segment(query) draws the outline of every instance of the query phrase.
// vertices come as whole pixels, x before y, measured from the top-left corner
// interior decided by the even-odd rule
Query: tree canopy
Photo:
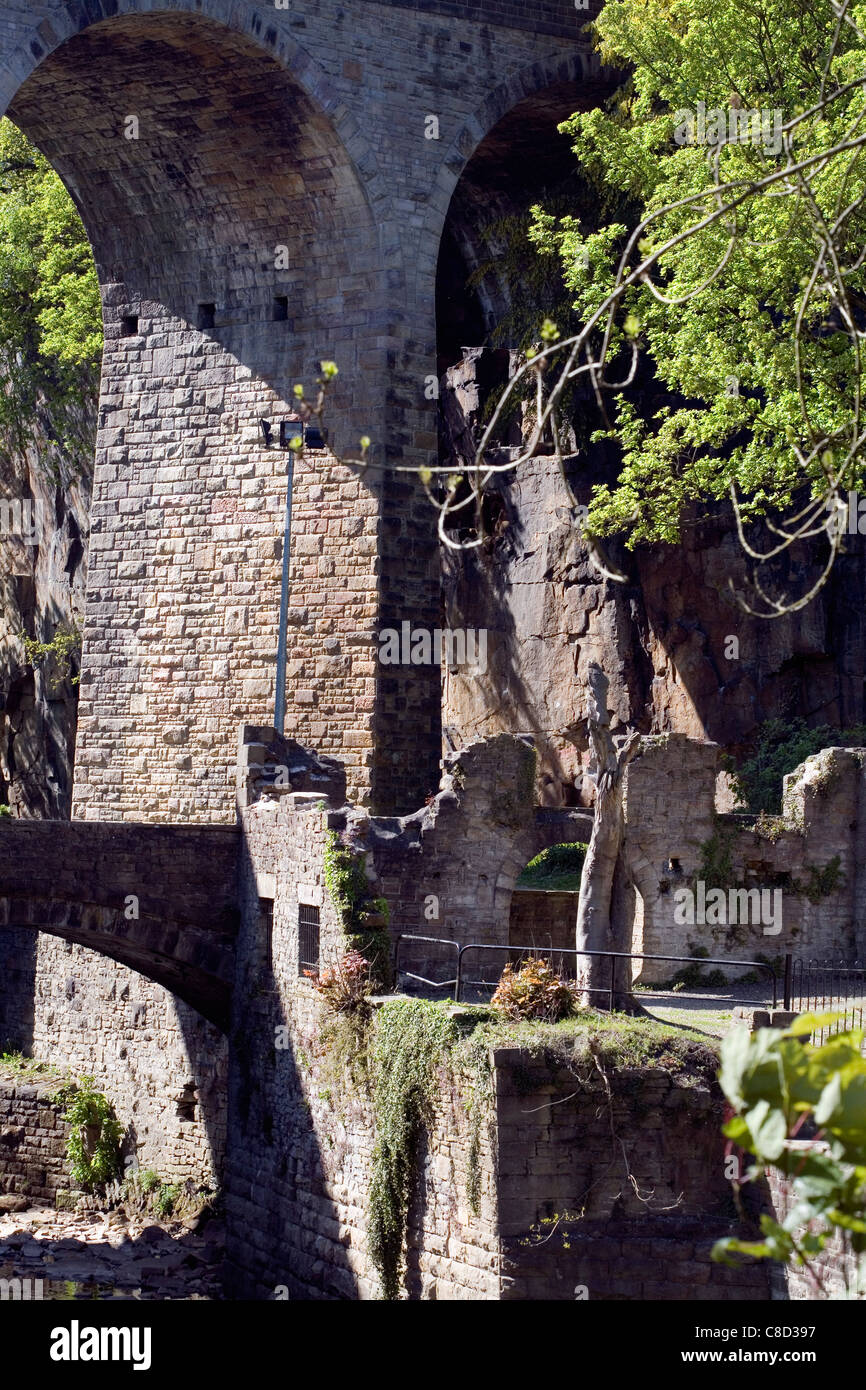
[[[656,286],[644,275],[621,298],[624,321],[612,346],[639,337],[667,394],[649,415],[640,396],[618,396],[610,431],[622,447],[623,467],[615,484],[596,487],[590,508],[589,526],[599,536],[626,529],[632,542],[677,539],[683,509],[690,501],[726,498],[734,481],[757,513],[789,505],[805,482],[819,490],[853,447],[846,483],[853,488],[863,477],[862,442],[852,438],[852,415],[858,415],[862,373],[859,336],[844,322],[846,305],[857,331],[864,322],[865,163],[862,143],[866,113],[866,42],[856,25],[866,17],[866,6],[848,6],[849,24],[831,0],[653,0],[608,0],[594,28],[604,62],[630,69],[629,79],[608,107],[577,114],[567,125],[576,154],[607,209],[631,202],[639,220],[653,218],[638,248],[643,257],[706,218],[707,223],[659,257]],[[588,235],[574,219],[552,217],[538,208],[532,235],[541,251],[560,254],[577,311],[587,321],[616,282],[619,257],[629,229],[618,217]],[[760,188],[761,182],[792,159],[798,164],[818,156],[805,172]],[[708,216],[723,201],[738,205],[713,221]],[[827,228],[833,232],[832,253],[824,255]],[[813,453],[815,438],[828,446]]]
[[[45,398],[55,407],[78,400],[90,384],[101,358],[102,334],[99,288],[90,245],[75,206],[60,179],[44,157],[9,120],[0,120],[0,428],[7,439],[27,440],[34,415]]]

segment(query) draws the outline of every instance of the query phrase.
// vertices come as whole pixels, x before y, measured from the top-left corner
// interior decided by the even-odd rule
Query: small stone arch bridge
[[[155,826],[76,822],[0,821],[0,928],[41,931],[102,953],[167,988],[223,1031],[227,1031],[239,919],[236,885],[239,831],[223,826]]]

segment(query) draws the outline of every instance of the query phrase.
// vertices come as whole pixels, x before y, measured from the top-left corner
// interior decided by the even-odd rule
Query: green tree
[[[579,113],[567,124],[577,156],[609,208],[632,203],[640,218],[654,217],[639,247],[642,255],[675,238],[712,210],[711,190],[723,183],[728,203],[741,191],[755,189],[734,210],[693,233],[659,259],[657,285],[642,277],[624,296],[621,307],[650,355],[660,391],[650,414],[640,393],[620,397],[611,433],[623,449],[618,481],[595,488],[589,523],[597,535],[625,529],[633,542],[677,539],[684,509],[691,501],[727,498],[732,481],[747,495],[751,514],[790,505],[805,480],[823,492],[834,446],[813,455],[812,438],[846,441],[863,374],[858,341],[847,331],[829,264],[815,271],[825,225],[839,221],[840,276],[854,321],[861,325],[866,305],[862,248],[866,234],[864,150],[844,150],[789,183],[755,187],[786,162],[783,128],[833,93],[837,97],[792,131],[791,153],[798,162],[861,133],[866,115],[866,43],[854,25],[841,25],[831,0],[805,5],[795,0],[608,0],[594,28],[605,62],[630,69],[630,78],[607,109]],[[586,239],[574,219],[553,219],[538,209],[533,236],[542,250],[559,252],[581,316],[586,321],[615,281],[628,227],[617,218]],[[863,479],[860,448],[847,477],[852,487]],[[588,272],[580,263],[583,244],[590,255]],[[615,348],[628,336],[628,325],[618,331]],[[852,6],[856,22],[866,11]]]
[[[740,541],[756,565],[757,613],[772,618],[806,605],[825,579],[843,542],[842,513],[849,489],[863,486],[866,439],[862,406],[866,215],[866,6],[828,0],[643,0],[608,0],[593,28],[605,63],[630,75],[608,107],[577,114],[564,124],[584,174],[595,182],[600,217],[558,216],[537,207],[531,237],[542,254],[559,257],[581,326],[567,337],[550,321],[489,420],[463,493],[441,501],[440,537],[456,511],[475,509],[497,473],[515,468],[551,441],[567,487],[572,487],[574,460],[565,469],[567,401],[579,377],[595,392],[599,426],[576,460],[592,461],[592,444],[612,439],[621,456],[614,481],[595,482],[587,514],[571,491],[574,514],[602,574],[623,579],[604,559],[599,538],[620,533],[628,544],[678,540],[684,519],[730,496],[734,504]],[[797,541],[818,537],[821,573],[795,601],[768,591],[759,571]],[[529,385],[538,403],[521,458],[498,462],[494,452],[501,418]],[[762,529],[759,544],[748,523],[766,519]]]
[[[9,120],[0,120],[0,431],[5,439],[22,447],[31,439],[35,419],[43,403],[48,402],[54,427],[62,426],[66,407],[76,407],[93,401],[102,348],[102,335],[99,287],[91,249],[78,213],[63,183],[42,155]]]

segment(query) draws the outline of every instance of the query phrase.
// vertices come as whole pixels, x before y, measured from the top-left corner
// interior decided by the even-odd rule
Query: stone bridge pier
[[[520,133],[520,159],[557,141],[556,123],[578,106],[595,104],[601,89],[584,27],[597,6],[578,11],[571,0],[393,3],[311,0],[301,8],[239,0],[0,0],[0,105],[51,159],[81,211],[95,254],[102,291],[105,340],[91,532],[73,815],[83,820],[232,822],[235,736],[239,722],[272,720],[287,453],[278,442],[297,433],[295,383],[313,392],[321,359],[339,364],[326,418],[327,444],[313,437],[295,475],[287,733],[346,764],[350,793],[378,815],[412,812],[438,782],[440,700],[439,667],[380,668],[375,634],[405,620],[434,628],[440,620],[438,557],[431,510],[415,477],[393,470],[436,461],[436,280],[446,220],[464,170],[482,147],[502,153]],[[339,463],[365,434],[374,442],[367,471]]]

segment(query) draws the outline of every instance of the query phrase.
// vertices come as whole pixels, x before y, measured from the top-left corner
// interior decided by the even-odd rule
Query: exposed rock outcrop
[[[21,633],[45,644],[60,630],[80,629],[84,610],[93,450],[95,383],[90,383],[87,400],[75,420],[64,420],[61,430],[46,409],[33,424],[31,440],[21,449],[9,441],[0,441],[0,510],[3,514],[0,541],[0,803],[7,803],[16,817],[68,817],[70,809],[77,703],[77,661],[58,663],[52,657],[30,665]]]
[[[586,747],[571,748],[561,732],[574,724],[585,729],[588,664],[598,662],[609,676],[614,728],[633,725],[646,733],[678,732],[719,743],[729,751],[740,751],[758,724],[769,718],[803,716],[812,722],[847,726],[864,719],[866,537],[850,536],[828,584],[806,610],[772,622],[747,616],[728,589],[746,590],[747,566],[729,514],[720,507],[712,519],[684,527],[681,545],[640,546],[634,553],[616,549],[616,563],[628,573],[629,584],[608,583],[595,569],[573,520],[569,500],[553,459],[540,457],[505,476],[489,507],[490,538],[480,549],[444,554],[445,619],[450,628],[488,629],[487,671],[482,675],[466,669],[445,672],[443,722],[453,745],[501,732],[534,734],[539,750],[543,800],[548,805],[589,804]],[[461,431],[481,430],[463,370],[458,403],[469,412]],[[806,563],[792,554],[786,579],[794,595],[805,590]],[[587,502],[592,478],[581,476],[579,497]]]

